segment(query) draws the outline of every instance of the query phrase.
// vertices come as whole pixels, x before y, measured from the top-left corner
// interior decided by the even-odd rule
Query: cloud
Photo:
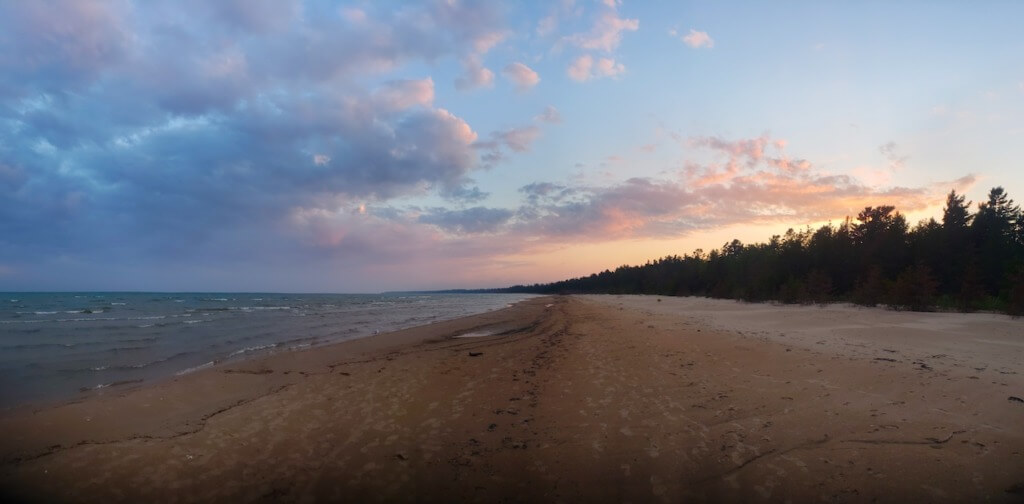
[[[706,32],[690,29],[688,34],[681,37],[685,44],[692,48],[707,48],[709,49],[714,47],[714,41]]]
[[[341,7],[339,10],[339,14],[346,20],[351,23],[362,23],[367,21],[367,15],[365,10],[353,7]]]
[[[560,0],[556,2],[550,2],[551,6],[549,14],[541,18],[537,23],[535,30],[536,34],[541,37],[545,37],[557,32],[561,19],[567,16],[571,17],[582,12],[582,7],[577,7],[575,0]]]
[[[639,21],[635,19],[621,18],[617,11],[617,4],[609,5],[606,2],[604,11],[598,16],[590,30],[585,33],[578,33],[570,36],[566,39],[572,44],[584,50],[595,50],[611,52],[618,48],[622,40],[624,32],[635,31],[639,29]]]
[[[538,22],[535,31],[540,36],[547,36],[556,31],[558,26],[558,17],[553,14],[541,18]]]
[[[530,145],[540,136],[540,129],[534,126],[527,126],[525,127],[513,128],[495,133],[493,136],[515,152],[524,152],[529,150]]]
[[[414,80],[410,79],[390,81],[385,83],[373,92],[374,103],[383,110],[402,110],[417,106],[430,107],[434,99],[434,83],[430,77],[424,79]]]
[[[692,146],[699,146],[708,147],[715,151],[722,152],[727,154],[735,158],[744,158],[747,164],[751,166],[761,161],[765,156],[765,148],[772,140],[766,136],[762,136],[756,138],[731,141],[722,139],[718,137],[697,137],[689,139],[687,143]],[[780,140],[775,143],[781,142],[785,145],[785,140]]]
[[[539,75],[532,69],[524,64],[518,62],[514,62],[507,65],[503,70],[503,74],[516,85],[518,91],[525,91],[536,85],[540,80]]]
[[[903,168],[909,156],[899,154],[899,147],[894,141],[890,141],[878,147],[879,152],[889,161],[889,169],[893,171],[897,171]]]
[[[599,58],[596,62],[591,55],[587,54],[581,56],[572,62],[567,69],[567,74],[570,78],[579,82],[584,82],[593,78],[610,77],[615,77],[625,72],[625,66],[610,58]]]
[[[420,222],[434,225],[445,231],[460,234],[474,234],[494,232],[511,219],[515,212],[507,209],[479,207],[465,209],[453,210],[441,208],[436,208],[418,218]]]
[[[188,1],[190,10],[194,9],[207,10],[209,14],[223,24],[251,32],[268,32],[281,30],[288,26],[301,12],[302,8],[301,2],[297,0],[227,0],[215,2],[195,1]],[[358,9],[349,9],[353,11]]]
[[[867,205],[894,204],[903,212],[921,210],[940,203],[951,186],[962,192],[976,181],[973,176],[920,187],[881,187],[868,185],[850,176],[828,174],[816,169],[809,161],[765,154],[764,145],[780,145],[779,140],[763,137],[729,140],[713,137],[691,139],[691,146],[727,156],[726,164],[687,162],[676,178],[634,178],[606,185],[567,185],[548,182],[536,182],[520,188],[525,202],[509,231],[522,239],[527,237],[569,241],[680,237],[698,230],[738,224],[813,222],[853,215]]]
[[[589,55],[584,55],[579,57],[570,64],[566,72],[570,78],[579,82],[583,82],[591,78],[591,72],[593,65],[593,57]]]
[[[548,105],[550,106],[545,107],[544,111],[540,114],[534,117],[535,121],[553,124],[557,124],[562,122],[562,118],[560,113],[555,107]]]
[[[22,96],[36,90],[58,90],[69,85],[79,86],[86,85],[107,71],[128,59],[137,48],[129,16],[129,5],[125,2],[90,0],[57,0],[48,2],[5,2],[0,5],[0,46],[4,55],[0,57],[0,72],[7,76],[0,79],[0,96],[11,95]]]
[[[535,182],[522,187],[518,190],[525,195],[530,204],[535,205],[542,199],[553,201],[558,201],[568,196],[571,196],[575,191],[567,186],[548,182]]]
[[[483,87],[493,87],[494,73],[490,70],[482,65],[479,58],[474,55],[463,60],[463,75],[459,77],[455,80],[455,85],[458,90],[470,90]]]
[[[490,134],[489,139],[475,142],[472,146],[483,152],[482,158],[489,166],[505,158],[504,149],[519,153],[528,151],[531,145],[541,134],[540,127],[529,125],[495,131]]]
[[[230,252],[243,243],[253,247],[269,235],[279,236],[290,208],[332,208],[347,201],[378,201],[402,196],[430,193],[472,195],[464,187],[472,171],[482,167],[478,150],[472,146],[479,137],[463,119],[431,105],[432,83],[428,80],[390,81],[369,92],[354,90],[346,94],[270,94],[228,114],[215,116],[148,118],[142,127],[132,128],[101,110],[86,119],[85,113],[93,110],[89,95],[68,97],[60,107],[46,109],[46,114],[11,116],[27,141],[0,145],[0,159],[8,160],[0,171],[0,237],[0,254],[6,257],[55,257],[68,254],[106,260],[146,257],[155,261],[186,261],[199,255],[207,262],[230,261]],[[35,149],[39,141],[51,148]],[[118,238],[132,235],[130,242]]]

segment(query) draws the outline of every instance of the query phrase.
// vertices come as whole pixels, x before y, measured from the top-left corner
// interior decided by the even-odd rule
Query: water
[[[123,386],[186,373],[217,363],[264,353],[304,348],[502,308],[531,296],[514,294],[407,294],[361,295],[158,293],[0,293],[0,408],[27,402],[70,398],[90,389]]]

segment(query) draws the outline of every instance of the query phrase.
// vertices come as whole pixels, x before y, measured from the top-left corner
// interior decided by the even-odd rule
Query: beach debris
[[[488,426],[487,430],[492,432],[497,428],[497,424],[496,423],[492,423]]]
[[[484,354],[482,353],[484,352],[475,352],[471,351],[467,354],[471,357],[476,357]]]
[[[394,458],[401,461],[405,461],[409,459],[408,458],[404,453],[399,453],[394,454]]]
[[[1014,396],[1009,396],[1007,401],[1014,402],[1024,403],[1024,399]]]

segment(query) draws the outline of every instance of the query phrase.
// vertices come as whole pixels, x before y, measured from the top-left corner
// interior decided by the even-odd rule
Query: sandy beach
[[[773,306],[704,299],[643,296],[534,297],[511,308],[334,345],[222,365],[141,388],[100,390],[72,403],[14,410],[0,417],[0,489],[18,501],[75,502],[397,501],[562,502],[1019,502],[1024,500],[1024,321],[993,314],[908,313],[846,306]]]

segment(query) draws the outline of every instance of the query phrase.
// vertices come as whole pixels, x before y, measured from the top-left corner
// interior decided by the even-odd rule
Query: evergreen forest
[[[1017,315],[1024,314],[1024,213],[1000,186],[989,191],[987,201],[980,202],[972,214],[972,204],[953,190],[948,194],[940,223],[930,218],[911,227],[904,216],[891,205],[869,207],[837,226],[829,224],[816,229],[790,230],[763,243],[744,244],[736,239],[713,251],[698,250],[682,256],[671,255],[639,266],[623,266],[587,276],[547,284],[517,285],[500,291],[551,294],[591,293],[681,296],[696,295],[756,302],[811,303],[850,302],[868,306],[885,305],[896,309],[919,310],[999,311]]]

